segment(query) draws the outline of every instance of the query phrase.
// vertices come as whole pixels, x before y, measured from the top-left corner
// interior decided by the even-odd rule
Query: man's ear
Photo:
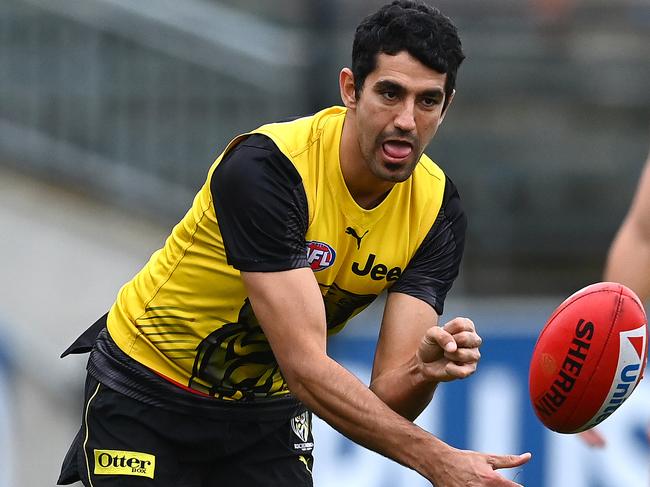
[[[343,104],[349,109],[355,109],[357,101],[354,79],[354,75],[350,69],[346,67],[341,70],[339,77],[339,81],[340,93]]]
[[[456,90],[454,89],[446,102],[446,105],[442,113],[438,122],[439,127],[442,123],[454,99],[456,92]]]

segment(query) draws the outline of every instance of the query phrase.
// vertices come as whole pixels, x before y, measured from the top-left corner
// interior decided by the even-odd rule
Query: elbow
[[[325,353],[321,354],[307,356],[307,354],[293,354],[283,360],[278,360],[282,374],[292,394],[300,400],[304,402],[309,402],[308,396],[310,396],[314,390],[319,388],[320,383],[324,382],[328,376],[327,369],[331,360]]]
[[[368,387],[376,396],[383,400],[383,392],[376,382],[371,380],[370,385],[369,383]]]
[[[284,378],[289,389],[293,395],[302,400],[303,392],[308,379],[304,373],[296,367],[296,368],[290,366],[288,367],[281,367],[282,374]]]
[[[379,398],[383,402],[393,409],[394,411],[399,412],[392,402],[392,398],[390,394],[382,386],[381,381],[377,381],[371,380],[371,381],[368,387],[373,394]]]

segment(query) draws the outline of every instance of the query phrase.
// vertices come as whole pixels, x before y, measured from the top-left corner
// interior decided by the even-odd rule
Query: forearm
[[[621,283],[628,286],[638,294],[642,301],[650,300],[650,154],[645,166],[630,209],[610,248],[603,279]]]
[[[430,402],[438,383],[427,379],[422,370],[422,364],[414,356],[409,362],[395,369],[391,370],[372,380],[370,388],[378,397],[392,409],[407,419],[414,421]]]
[[[604,275],[605,280],[622,283],[634,290],[642,300],[647,301],[650,297],[650,281],[648,277],[650,270],[650,235],[634,221],[627,220],[624,224],[612,245],[608,257]]]
[[[315,413],[344,435],[363,446],[390,458],[419,472],[427,477],[431,470],[431,463],[450,448],[444,443],[396,413],[355,377],[338,363],[323,355],[316,363],[312,361],[299,369],[309,371],[298,374],[284,373],[293,393]]]

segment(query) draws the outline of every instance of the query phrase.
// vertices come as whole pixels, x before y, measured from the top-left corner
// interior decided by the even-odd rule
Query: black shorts
[[[87,376],[82,425],[65,458],[58,485],[65,485],[81,480],[86,487],[143,487],[147,486],[192,487],[284,487],[301,487],[312,486],[313,440],[311,429],[311,413],[305,410],[293,418],[269,421],[257,421],[253,418],[221,420],[182,414],[146,404],[117,392]]]

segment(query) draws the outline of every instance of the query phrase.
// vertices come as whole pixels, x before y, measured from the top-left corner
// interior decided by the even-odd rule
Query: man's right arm
[[[386,455],[405,465],[418,469],[422,456],[414,452],[432,451],[437,455],[443,455],[445,446],[440,442],[433,441],[424,431],[395,413],[381,401],[360,381],[326,354],[326,336],[325,313],[321,295],[311,269],[304,268],[274,273],[242,273],[251,303],[292,393],[314,412],[355,441]],[[380,428],[372,427],[375,422],[385,423]],[[391,435],[384,436],[382,430],[391,430]],[[433,444],[426,447],[427,441]]]
[[[352,374],[326,354],[326,335],[325,312],[320,291],[310,268],[302,268],[279,272],[243,272],[242,275],[254,310],[292,393],[316,414],[352,440],[415,470],[439,487],[491,486],[496,487],[514,487],[519,485],[500,476],[495,469],[520,466],[529,460],[530,454],[498,456],[454,449],[393,411]]]

